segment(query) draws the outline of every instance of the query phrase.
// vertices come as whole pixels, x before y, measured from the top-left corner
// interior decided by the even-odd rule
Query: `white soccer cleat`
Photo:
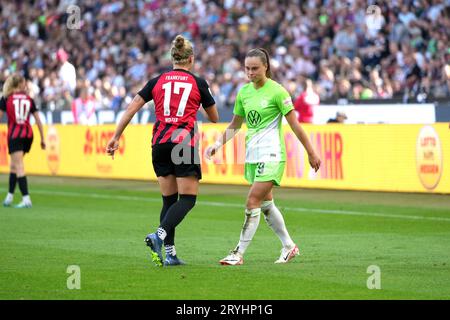
[[[274,263],[278,264],[281,263],[286,263],[293,259],[295,256],[299,255],[299,250],[296,244],[292,249],[288,249],[283,247],[281,251],[281,254],[278,260],[277,259]]]
[[[243,263],[243,257],[238,252],[232,251],[231,251],[229,255],[224,258],[225,259],[220,260],[220,264],[223,265],[242,265]]]
[[[23,201],[13,207],[16,208],[22,209],[26,208],[32,208],[32,204],[31,202]]]
[[[6,207],[10,207],[12,204],[13,200],[13,196],[10,195],[10,194],[6,194],[8,195],[6,196],[4,201],[3,202],[3,206]]]

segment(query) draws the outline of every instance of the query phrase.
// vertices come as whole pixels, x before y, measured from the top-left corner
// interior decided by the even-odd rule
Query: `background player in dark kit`
[[[34,116],[39,130],[41,141],[40,145],[43,150],[46,147],[44,137],[42,124],[34,101],[27,93],[27,82],[23,76],[16,74],[12,74],[5,82],[3,88],[3,96],[0,100],[0,119],[5,111],[8,119],[8,132],[7,136],[8,142],[8,148],[10,156],[10,165],[9,188],[8,193],[3,203],[6,208],[12,205],[16,183],[18,182],[20,190],[22,194],[22,201],[14,207],[19,208],[31,208],[32,204],[28,189],[28,185],[23,162],[24,155],[30,151],[33,140],[33,131],[29,121],[31,113]]]

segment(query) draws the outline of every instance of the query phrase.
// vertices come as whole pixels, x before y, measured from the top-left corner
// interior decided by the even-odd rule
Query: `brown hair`
[[[3,86],[3,96],[6,98],[10,95],[16,90],[20,88],[20,86],[25,80],[25,78],[19,74],[13,74],[7,78]]]
[[[188,63],[188,58],[194,54],[193,49],[192,43],[181,35],[177,35],[175,39],[172,41],[171,52],[172,62],[175,64],[179,64],[183,65]]]
[[[258,57],[267,68],[266,72],[266,76],[267,78],[271,78],[272,76],[270,65],[270,58],[268,53],[266,49],[262,48],[258,48],[250,50],[247,54],[246,57]]]

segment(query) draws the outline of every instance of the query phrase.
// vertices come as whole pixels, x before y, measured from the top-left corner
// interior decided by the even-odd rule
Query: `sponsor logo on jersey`
[[[283,101],[283,105],[285,106],[289,106],[293,104],[292,101],[293,100],[289,97],[285,98]]]
[[[261,121],[261,116],[256,110],[252,110],[248,113],[247,118],[248,125],[249,124],[253,127],[255,127],[259,125]]]

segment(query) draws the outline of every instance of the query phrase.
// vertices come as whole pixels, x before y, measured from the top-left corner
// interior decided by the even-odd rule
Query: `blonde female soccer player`
[[[234,109],[234,116],[226,131],[216,143],[206,149],[206,157],[209,158],[238,132],[245,118],[247,124],[246,145],[245,178],[251,185],[246,204],[244,225],[241,231],[239,243],[231,253],[219,262],[223,265],[241,265],[243,261],[243,256],[253,237],[259,224],[261,211],[263,213],[266,221],[272,230],[277,234],[283,245],[279,259],[274,263],[286,263],[299,254],[299,250],[287,231],[282,214],[274,204],[272,190],[274,185],[279,186],[284,172],[286,158],[285,145],[282,132],[282,117],[284,116],[295,134],[307,151],[310,165],[317,172],[320,166],[321,161],[312,146],[305,132],[298,123],[290,95],[280,84],[271,79],[270,58],[266,50],[261,48],[248,51],[245,60],[245,70],[250,82],[240,89],[236,98]]]
[[[160,216],[160,224],[156,231],[147,235],[145,242],[150,248],[153,262],[158,266],[173,266],[185,264],[182,260],[177,257],[175,247],[175,229],[195,205],[199,186],[199,181],[202,177],[201,167],[199,162],[198,147],[198,142],[195,133],[195,124],[197,117],[197,112],[202,106],[210,122],[217,122],[219,117],[214,99],[205,80],[191,73],[194,65],[194,53],[192,43],[179,34],[172,42],[171,53],[173,67],[171,71],[165,72],[150,80],[140,92],[135,96],[118,125],[114,135],[106,147],[106,151],[111,157],[118,148],[121,135],[136,112],[142,108],[148,101],[153,100],[155,105],[156,122],[153,127],[152,150],[152,164],[160,186],[163,200],[163,205]],[[163,261],[162,250],[163,244],[167,256]]]
[[[40,144],[42,149],[46,148],[44,137],[42,124],[34,100],[27,94],[27,84],[25,78],[18,74],[13,74],[6,79],[3,88],[3,95],[0,100],[0,119],[5,111],[8,119],[8,132],[7,136],[8,142],[8,150],[10,157],[10,165],[9,190],[3,204],[6,208],[12,205],[15,189],[17,182],[22,195],[22,201],[14,207],[18,208],[31,208],[32,204],[28,189],[28,185],[24,167],[24,155],[30,151],[33,140],[33,131],[29,121],[31,113],[34,117],[39,130],[41,142]]]

